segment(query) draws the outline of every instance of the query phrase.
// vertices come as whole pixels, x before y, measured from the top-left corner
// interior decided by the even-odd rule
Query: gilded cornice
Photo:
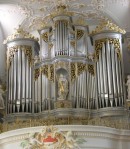
[[[32,35],[24,30],[23,29],[20,25],[16,30],[15,28],[15,31],[12,35],[8,36],[6,40],[4,40],[4,44],[6,44],[6,43],[11,41],[15,39],[18,39],[21,38],[19,39],[23,38],[28,39],[32,39],[38,41],[38,38],[36,38]]]
[[[114,32],[124,34],[127,32],[125,30],[120,28],[120,27],[108,20],[106,21],[104,21],[99,24],[100,25],[96,27],[96,29],[91,32],[90,35],[93,35],[104,32]]]

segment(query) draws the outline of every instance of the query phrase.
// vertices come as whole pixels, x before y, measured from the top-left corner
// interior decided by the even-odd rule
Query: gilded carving
[[[60,61],[55,63],[55,67],[56,69],[63,68],[64,68],[64,69],[69,71],[69,63],[68,62]]]
[[[73,48],[75,49],[75,43],[76,45],[75,41],[71,41],[70,43]]]
[[[102,21],[99,26],[97,26],[95,30],[91,32],[93,33],[89,34],[92,35],[100,33],[105,31],[109,31],[118,33],[125,34],[126,32],[126,31],[120,28],[120,27],[108,20],[106,21]]]
[[[6,44],[6,43],[15,39],[24,38],[28,39],[32,39],[38,41],[38,38],[36,38],[27,32],[23,30],[24,29],[20,26],[16,29],[14,30],[17,30],[13,33],[15,34],[13,34],[9,36],[8,36],[6,40],[4,40],[4,44]]]
[[[52,43],[49,43],[48,48],[50,51],[52,49],[53,45]]]
[[[73,81],[76,77],[76,67],[75,63],[71,63],[71,81]]]
[[[7,57],[7,67],[10,67],[12,61],[15,54],[18,50],[18,47],[17,46],[13,46],[13,47],[8,48]]]
[[[32,62],[32,51],[31,46],[22,46],[20,47],[24,50],[25,54],[28,58],[29,64],[33,63]]]
[[[73,116],[67,117],[61,117],[59,118],[48,116],[48,118],[40,118],[34,119],[22,120],[16,119],[14,122],[10,123],[5,122],[2,124],[0,124],[0,131],[1,133],[6,131],[18,129],[23,128],[32,127],[50,125],[65,125],[70,124],[75,125],[73,124],[87,125],[98,126],[102,126],[114,128],[119,129],[130,129],[130,124],[125,120],[113,120],[109,118],[98,118],[88,119],[88,117],[71,117]],[[62,106],[61,104],[60,106]]]
[[[43,74],[48,78],[49,75],[48,70],[48,65],[43,65],[41,68],[41,73]]]
[[[82,63],[71,63],[71,81],[72,81],[84,71],[87,69],[87,65]]]
[[[18,52],[18,50],[23,50],[25,54],[28,58],[29,64],[33,63],[32,62],[32,53],[31,46],[23,45],[19,45],[21,46],[16,46],[10,47],[8,48],[7,57],[7,66],[10,67],[10,65],[13,59],[16,52]]]
[[[57,130],[59,129],[53,126],[45,126],[41,132],[36,132],[32,135],[30,134],[28,138],[24,139],[21,143],[20,145],[23,149],[27,148],[25,149],[63,149],[78,148],[76,147],[80,144],[82,144],[86,141],[84,139],[76,138],[73,137],[73,133],[71,131],[63,132],[59,130]]]
[[[42,39],[46,42],[48,42],[48,32],[46,32],[41,35]]]
[[[49,79],[54,82],[54,65],[52,63],[50,66],[50,75]]]
[[[64,15],[71,16],[75,13],[71,12],[70,12],[66,10],[66,6],[64,5],[59,5],[56,10],[52,13],[51,13],[50,17],[51,15],[51,19],[52,18],[59,15]]]
[[[35,70],[35,74],[34,77],[35,75],[35,80],[37,80],[40,74],[40,68],[36,69]]]
[[[121,52],[119,51],[121,51],[120,47],[120,43],[119,39],[115,38],[103,38],[105,39],[100,39],[95,41],[95,55],[96,59],[99,59],[99,54],[100,50],[102,50],[103,43],[107,43],[105,42],[109,41],[109,44],[113,44],[114,46],[115,52],[116,52],[119,59],[120,61],[121,57]]]
[[[54,81],[54,65],[52,64],[48,65],[45,65],[41,67],[41,73],[45,75],[50,81]]]
[[[93,75],[95,75],[95,72],[94,65],[90,65],[89,63],[88,68],[88,72],[92,74]]]
[[[77,75],[79,75],[84,71],[86,70],[86,64],[81,63],[77,63]]]
[[[83,37],[84,33],[84,31],[83,30],[79,30],[78,28],[77,33],[77,40],[81,39]]]

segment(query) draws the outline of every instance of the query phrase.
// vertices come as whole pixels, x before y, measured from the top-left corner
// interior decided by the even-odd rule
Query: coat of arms
[[[71,131],[66,132],[62,132],[57,129],[56,127],[51,126],[47,126],[43,128],[42,132],[37,132],[33,134],[30,135],[29,138],[27,138],[20,144],[23,149],[75,149],[80,147],[77,145],[86,141],[84,139],[76,138],[74,140],[74,138]]]

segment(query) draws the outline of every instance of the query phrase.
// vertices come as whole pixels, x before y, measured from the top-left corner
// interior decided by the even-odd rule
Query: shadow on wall
[[[1,22],[0,25],[0,45],[1,43],[0,50],[0,85],[1,83],[4,84],[6,80],[6,47],[3,43],[4,39],[5,39],[2,27]]]

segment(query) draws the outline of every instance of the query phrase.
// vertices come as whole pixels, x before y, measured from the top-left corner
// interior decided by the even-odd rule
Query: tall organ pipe
[[[24,38],[19,38],[16,40],[9,41],[7,44],[8,50],[8,56],[9,58],[7,63],[11,65],[8,66],[8,96],[7,103],[8,111],[7,109],[8,114],[12,113],[23,112],[32,112],[32,104],[30,104],[30,109],[28,106],[28,102],[32,103],[32,100],[34,100],[34,98],[32,94],[32,90],[31,90],[33,83],[33,78],[32,71],[34,66],[32,60],[34,57],[34,53],[38,53],[36,52],[34,52],[34,46],[35,47],[37,47],[35,50],[39,50],[38,47],[38,44],[35,40],[31,40],[23,37]]]
[[[123,76],[122,71],[122,62],[119,55],[122,53],[121,50],[121,34],[115,33],[104,33],[106,32],[98,34],[93,35],[94,43],[95,43],[96,57],[96,71],[97,71],[96,75],[97,81],[98,93],[99,106],[100,108],[109,107],[118,107],[116,108],[123,106],[123,103],[121,106],[120,102],[121,97],[122,98],[124,102],[124,97],[123,82],[123,78],[120,76]],[[122,89],[122,93],[121,91]]]

